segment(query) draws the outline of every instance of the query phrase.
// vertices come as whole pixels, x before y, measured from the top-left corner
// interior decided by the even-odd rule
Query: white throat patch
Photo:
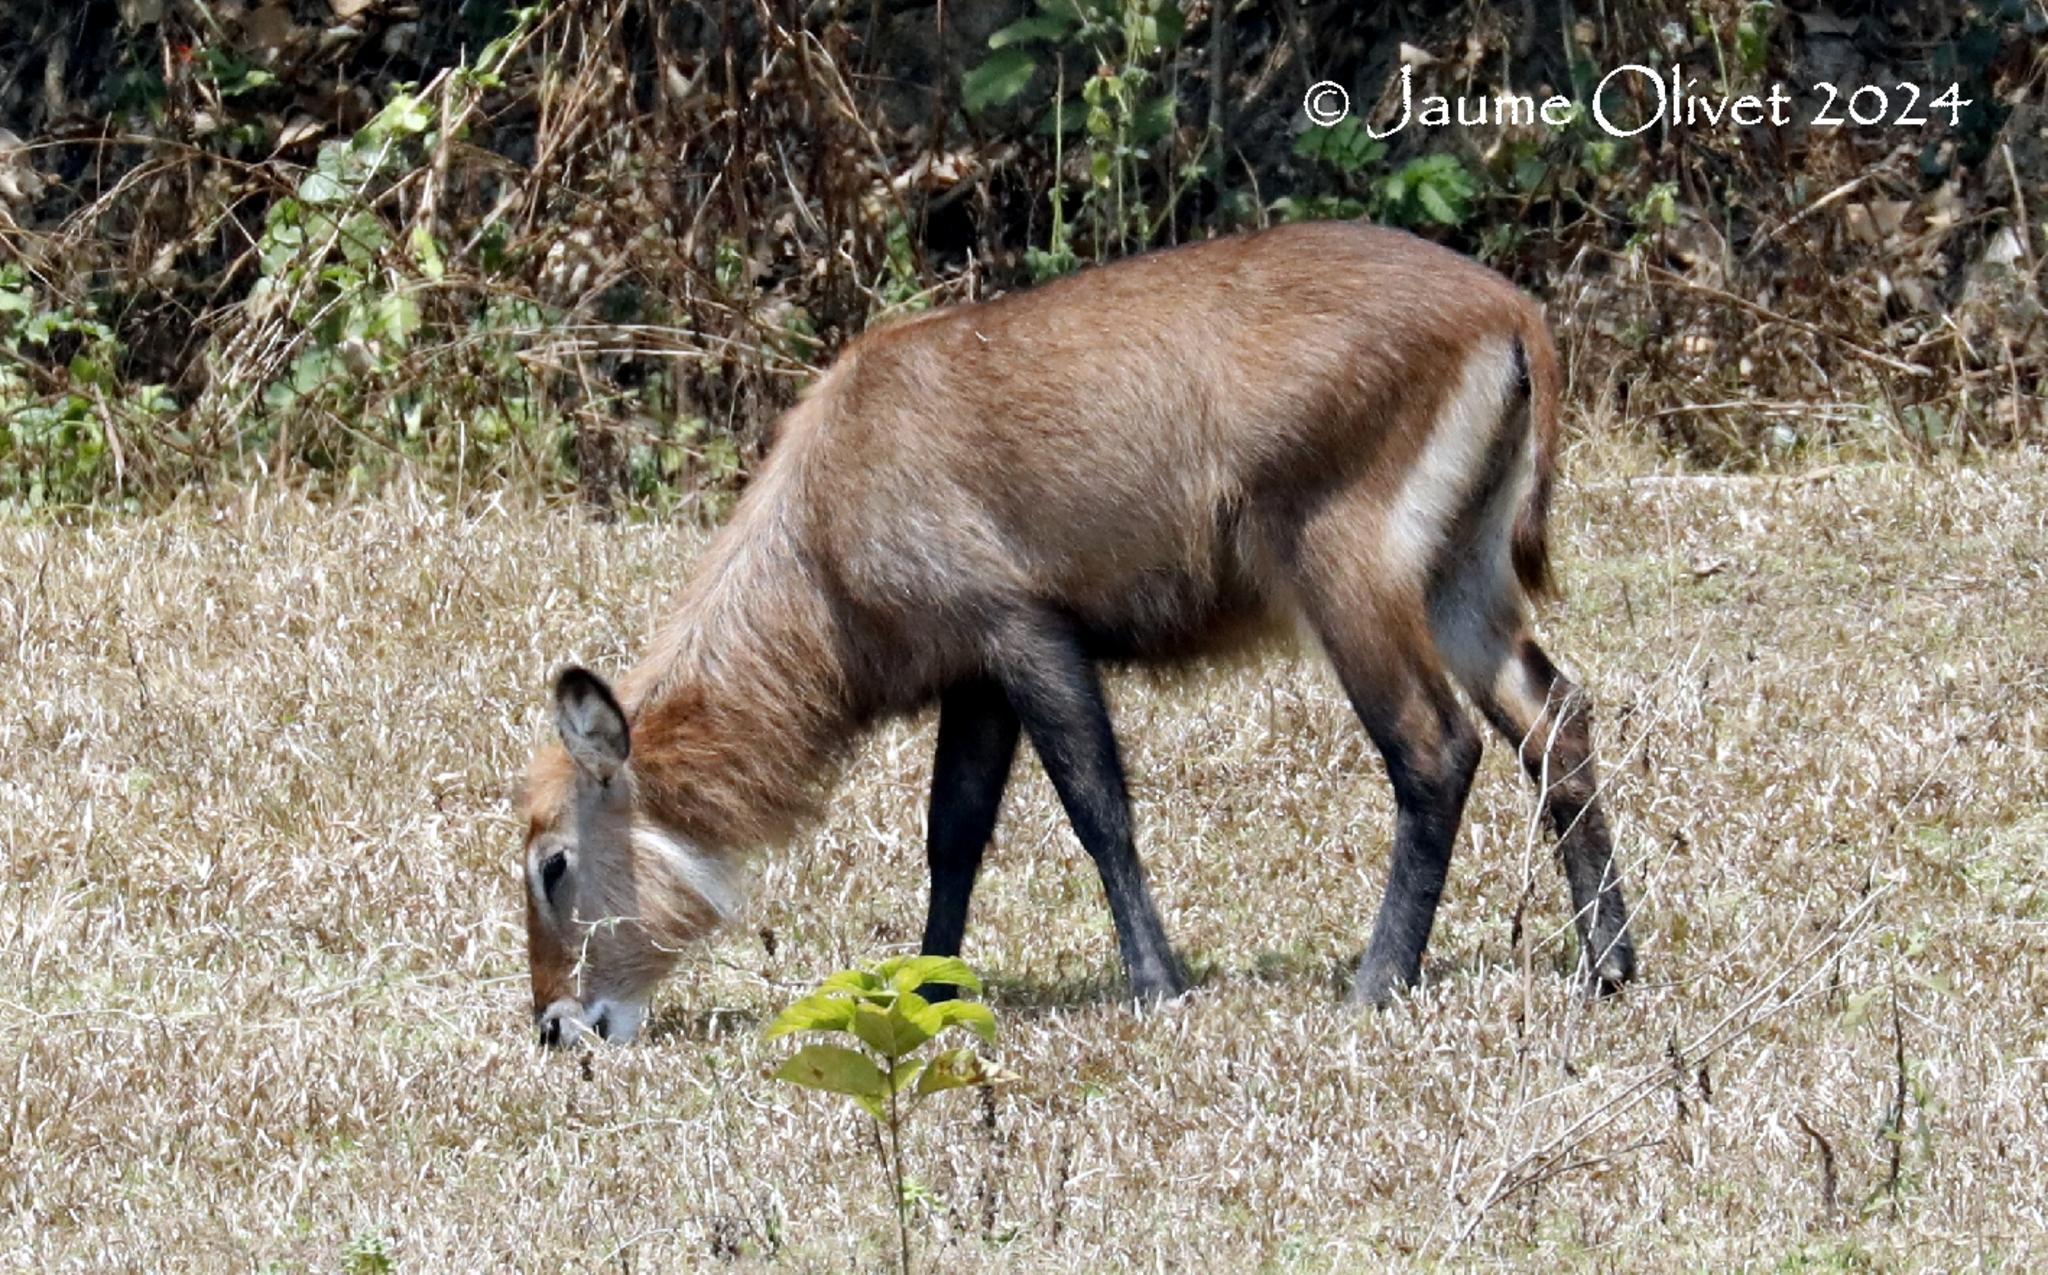
[[[739,863],[729,857],[706,854],[667,830],[651,824],[635,824],[630,835],[636,853],[661,864],[678,883],[701,898],[723,923],[739,913],[746,897],[745,875]]]

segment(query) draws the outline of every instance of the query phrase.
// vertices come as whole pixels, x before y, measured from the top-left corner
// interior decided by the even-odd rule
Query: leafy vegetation
[[[907,1275],[912,1263],[910,1212],[922,1191],[905,1172],[902,1148],[903,1123],[910,1113],[933,1095],[954,1089],[995,1084],[1004,1076],[970,1045],[923,1054],[918,1052],[949,1028],[965,1028],[992,1045],[996,1036],[995,1018],[986,1005],[959,999],[926,1000],[919,989],[938,984],[952,991],[980,992],[982,980],[958,958],[923,956],[888,958],[868,968],[843,971],[827,978],[814,992],[784,1009],[764,1034],[769,1039],[801,1031],[827,1033],[858,1043],[860,1049],[834,1043],[808,1043],[781,1065],[775,1077],[802,1087],[847,1095],[872,1119],[896,1215],[899,1269]]]
[[[1148,248],[1286,219],[1371,216],[1479,254],[1555,301],[1581,406],[1701,462],[1768,465],[1793,454],[1776,440],[1845,441],[1827,422],[1854,409],[1879,413],[1887,442],[1925,453],[2039,438],[2048,335],[2039,293],[2048,229],[2025,192],[2048,178],[2037,138],[2040,16],[2033,5],[1959,0],[1873,16],[1723,0],[1387,15],[1330,0],[1275,6],[1166,0],[1012,0],[937,14],[900,4],[808,6],[799,18],[752,6],[619,0],[486,1],[408,20],[403,6],[287,0],[233,9],[173,0],[0,1],[0,50],[20,72],[1,84],[0,185],[0,503],[36,509],[150,501],[184,484],[273,475],[359,489],[403,465],[469,490],[509,483],[580,494],[597,506],[716,514],[740,481],[776,411],[854,334],[893,315],[979,296]],[[1693,127],[1611,137],[1589,111],[1604,73],[1626,59],[1684,76],[1705,97],[1824,80],[1946,86],[1974,104],[1948,128]],[[1566,95],[1566,119],[1367,133],[1399,112],[1388,70],[1408,63],[1418,98]],[[1303,118],[1300,89],[1313,78],[1347,85],[1356,113],[1326,128]],[[1638,109],[1610,84],[1602,110]]]

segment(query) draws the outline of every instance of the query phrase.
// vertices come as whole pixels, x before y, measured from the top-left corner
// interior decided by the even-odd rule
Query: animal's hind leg
[[[1448,651],[1453,654],[1459,679],[1489,722],[1519,750],[1525,771],[1538,786],[1546,814],[1558,837],[1558,849],[1572,897],[1586,967],[1600,992],[1611,992],[1634,977],[1635,963],[1626,905],[1613,856],[1611,836],[1601,803],[1592,740],[1590,707],[1583,692],[1560,672],[1524,628],[1513,606],[1503,606],[1484,627],[1473,621],[1438,625]]]
[[[1396,832],[1387,886],[1375,926],[1350,995],[1353,1004],[1383,1004],[1419,980],[1422,959],[1447,878],[1454,841],[1481,749],[1479,736],[1457,701],[1452,686],[1420,617],[1419,601],[1405,605],[1396,599],[1373,600],[1352,595],[1341,606],[1332,601],[1340,592],[1309,599],[1308,612],[1354,709],[1384,759],[1397,804]]]
[[[1033,612],[1008,617],[992,636],[988,659],[1041,759],[1082,844],[1097,864],[1107,895],[1134,999],[1169,999],[1186,990],[1186,980],[1173,953],[1145,879],[1136,849],[1124,774],[1096,670],[1071,626],[1057,615]]]
[[[930,901],[921,950],[926,955],[955,956],[960,951],[972,893],[982,858],[995,824],[1019,738],[1019,721],[1000,685],[989,679],[973,679],[949,687],[941,697],[927,831],[927,854],[930,873]],[[929,985],[922,989],[928,998],[951,995],[951,986]]]

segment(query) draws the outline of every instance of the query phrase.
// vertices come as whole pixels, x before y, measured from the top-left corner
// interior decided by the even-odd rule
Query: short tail
[[[1511,532],[1511,561],[1520,584],[1534,598],[1554,597],[1558,592],[1550,560],[1547,524],[1556,463],[1561,395],[1561,377],[1556,350],[1540,306],[1535,301],[1523,298],[1519,334],[1533,448],[1533,482]]]

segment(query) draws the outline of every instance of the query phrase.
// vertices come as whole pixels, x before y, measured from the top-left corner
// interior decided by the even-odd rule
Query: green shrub
[[[897,1220],[899,1268],[908,1273],[911,1263],[910,1215],[913,1204],[927,1193],[905,1175],[900,1134],[905,1118],[933,1095],[952,1089],[993,1084],[1006,1078],[970,1045],[921,1053],[925,1046],[950,1028],[965,1028],[992,1045],[996,1034],[994,1015],[985,1005],[961,999],[929,1001],[916,990],[930,984],[948,985],[966,992],[980,992],[982,980],[957,957],[888,958],[874,966],[832,974],[817,990],[786,1008],[764,1033],[768,1040],[799,1031],[822,1032],[849,1043],[806,1044],[774,1073],[777,1078],[808,1088],[844,1094],[856,1102],[875,1124]]]

